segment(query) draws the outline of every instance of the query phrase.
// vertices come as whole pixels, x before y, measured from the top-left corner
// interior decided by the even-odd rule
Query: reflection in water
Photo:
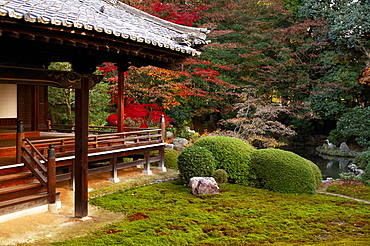
[[[300,147],[302,148],[285,149],[291,151],[305,158],[310,160],[316,164],[320,169],[322,173],[323,180],[326,180],[328,178],[339,179],[339,173],[348,172],[348,165],[352,162],[353,158],[339,157],[337,156],[319,155],[316,151],[314,147]]]

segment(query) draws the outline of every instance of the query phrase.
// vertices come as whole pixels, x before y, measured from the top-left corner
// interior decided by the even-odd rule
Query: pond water
[[[283,148],[286,150],[291,151],[301,156],[314,162],[320,169],[322,173],[323,180],[330,178],[336,179],[340,178],[339,173],[348,172],[348,166],[353,160],[353,158],[342,157],[334,156],[322,155],[316,152],[315,147],[291,147],[287,148]]]

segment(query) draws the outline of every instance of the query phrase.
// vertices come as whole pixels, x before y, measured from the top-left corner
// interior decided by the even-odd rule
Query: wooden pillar
[[[125,91],[124,71],[119,70],[118,73],[118,132],[124,132],[124,89]]]
[[[24,145],[23,139],[25,138],[25,133],[24,128],[23,121],[19,120],[17,125],[16,142],[16,163],[21,163],[22,149],[22,148]]]
[[[80,218],[84,217],[88,215],[88,131],[89,109],[89,76],[83,76],[81,83],[81,89],[76,89],[75,94],[75,162],[74,169],[75,181],[75,216]]]
[[[32,88],[32,106],[31,104],[32,110],[32,115],[31,130],[34,131],[38,131],[39,126],[39,122],[40,108],[39,110],[40,103],[39,96],[40,98],[40,93],[39,86],[37,85],[33,85]]]
[[[152,172],[150,168],[150,151],[145,151],[144,153],[144,157],[145,161],[143,173],[147,174],[148,175],[152,175]]]
[[[48,151],[48,156],[47,175],[48,187],[49,203],[52,204],[56,203],[56,167],[55,150],[53,145],[50,145]]]
[[[110,176],[110,180],[115,183],[117,183],[121,180],[118,178],[117,161],[117,156],[114,154],[112,158],[110,160],[110,164],[112,168]]]
[[[166,139],[166,134],[165,123],[165,119],[164,115],[161,115],[160,124],[161,133],[162,137],[161,135],[162,139],[162,143],[164,143]]]

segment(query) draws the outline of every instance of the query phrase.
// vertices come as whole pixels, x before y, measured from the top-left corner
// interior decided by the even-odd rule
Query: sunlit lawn
[[[367,245],[370,240],[370,205],[343,198],[325,195],[287,195],[254,188],[231,184],[221,185],[221,194],[197,197],[190,194],[190,189],[174,181],[125,190],[99,198],[92,199],[91,203],[113,211],[125,213],[127,217],[121,222],[112,224],[102,230],[93,232],[88,236],[58,243],[55,245],[258,245],[275,243],[275,245]]]

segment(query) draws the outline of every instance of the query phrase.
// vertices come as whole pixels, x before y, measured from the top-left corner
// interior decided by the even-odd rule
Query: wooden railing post
[[[24,145],[23,139],[25,138],[24,128],[23,121],[18,121],[17,127],[16,142],[16,163],[21,163],[22,149],[22,148]]]
[[[47,131],[50,132],[52,127],[52,123],[51,120],[47,120]]]
[[[162,137],[162,141],[164,144],[166,135],[165,124],[165,119],[164,115],[162,115],[160,121],[160,126]]]
[[[48,165],[47,176],[47,180],[48,188],[47,186],[49,198],[49,203],[52,204],[56,203],[56,165],[55,150],[53,145],[50,145],[48,151]]]
[[[167,171],[165,166],[164,159],[164,147],[165,149],[164,145],[159,151],[160,161],[159,160],[158,170],[163,171],[161,172],[165,172]],[[164,143],[166,139],[165,119],[164,115],[161,116],[160,125],[162,137],[162,143]]]

